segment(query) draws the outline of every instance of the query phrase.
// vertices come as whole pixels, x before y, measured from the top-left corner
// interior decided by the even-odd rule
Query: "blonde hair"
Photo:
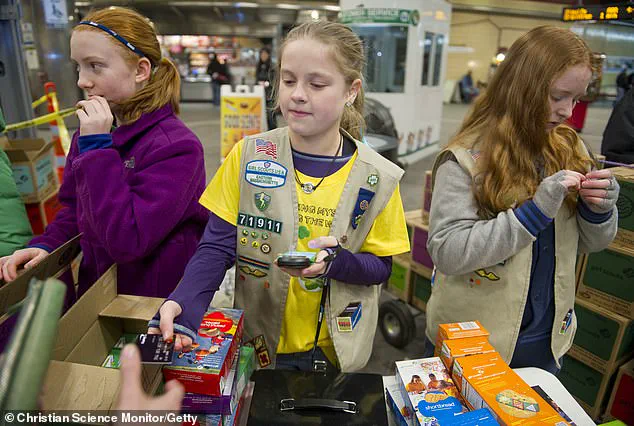
[[[172,107],[175,113],[179,113],[180,89],[180,76],[174,64],[162,55],[155,30],[150,20],[132,9],[121,7],[110,7],[90,12],[84,19],[104,25],[120,35],[144,53],[145,57],[151,62],[152,72],[147,84],[128,99],[118,105],[118,116],[126,123],[136,121],[142,114],[154,111],[169,103]],[[139,56],[112,37],[112,43],[119,49],[126,62],[134,66],[138,63]],[[101,30],[87,25],[77,25],[72,31],[91,31],[102,32]]]
[[[350,28],[340,23],[319,20],[304,23],[292,29],[286,37],[279,50],[279,59],[273,87],[276,109],[279,109],[279,90],[281,66],[284,49],[290,42],[306,39],[315,40],[329,47],[333,54],[333,59],[344,77],[346,84],[350,85],[357,79],[363,80],[363,73],[365,65],[365,55],[362,41]],[[362,85],[351,107],[346,107],[341,118],[340,126],[357,140],[361,140],[365,129],[365,121],[363,113],[364,105],[364,92]]]
[[[478,97],[471,111],[450,144],[470,148],[476,145],[481,155],[477,165],[474,193],[482,218],[489,218],[532,197],[541,181],[535,162],[539,158],[544,159],[543,169],[547,177],[560,170],[565,169],[586,173],[592,162],[584,152],[578,149],[581,140],[573,129],[565,125],[560,125],[550,132],[545,128],[550,114],[549,98],[552,83],[572,66],[585,65],[591,70],[595,67],[591,50],[581,38],[569,30],[551,26],[540,26],[524,34],[514,42],[504,60],[496,71],[485,93]],[[576,194],[570,194],[565,202],[572,213],[576,207]]]

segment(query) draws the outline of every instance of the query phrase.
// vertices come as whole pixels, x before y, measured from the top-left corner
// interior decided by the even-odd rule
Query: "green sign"
[[[373,23],[379,23],[403,25],[417,25],[421,19],[418,10],[413,10],[390,8],[357,8],[353,9],[340,11],[339,21],[344,24]]]

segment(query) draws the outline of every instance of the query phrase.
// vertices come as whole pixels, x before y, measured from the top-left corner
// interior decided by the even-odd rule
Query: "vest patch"
[[[496,274],[492,272],[488,272],[484,269],[479,269],[473,272],[480,277],[486,278],[491,281],[497,281],[500,279]]]
[[[288,171],[286,167],[276,162],[264,160],[254,160],[247,163],[245,173],[245,180],[250,184],[257,187],[266,188],[277,188],[282,186],[285,184]]]
[[[264,230],[280,234],[282,230],[282,223],[278,221],[264,217],[253,216],[243,213],[239,212],[238,217],[238,225],[256,229]]]
[[[259,210],[263,212],[269,207],[271,200],[272,199],[270,195],[264,192],[259,192],[255,194],[254,195],[254,199],[255,205],[258,209]]]
[[[259,260],[244,256],[239,256],[238,258],[238,262],[246,264],[255,267],[261,268],[266,270],[270,269],[270,264]]]
[[[252,268],[252,267],[245,265],[241,265],[243,266],[239,266],[240,271],[248,275],[249,275],[253,276],[257,278],[262,278],[268,275],[267,273],[260,270],[256,268]]]
[[[266,155],[272,158],[272,159],[276,160],[278,156],[277,151],[277,145],[271,141],[258,138],[255,142],[255,153],[257,154],[261,153]]]
[[[364,188],[360,188],[359,192],[352,215],[351,222],[352,228],[355,229],[357,228],[363,216],[369,207],[369,205],[375,194],[376,193]]]

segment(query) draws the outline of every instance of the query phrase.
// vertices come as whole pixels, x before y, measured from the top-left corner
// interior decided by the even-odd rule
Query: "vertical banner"
[[[265,99],[264,90],[262,86],[254,86],[253,91],[247,86],[237,86],[235,92],[231,92],[231,85],[222,85],[221,90],[221,154],[220,152],[221,162],[227,156],[235,144],[246,136],[260,133],[267,130]]]

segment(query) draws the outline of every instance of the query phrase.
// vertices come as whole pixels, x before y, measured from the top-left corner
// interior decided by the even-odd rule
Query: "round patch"
[[[249,235],[249,231],[247,229],[243,229],[242,232],[242,233],[244,236],[248,236]]]
[[[256,249],[259,248],[260,245],[259,242],[255,241],[252,242],[252,247]]]
[[[267,232],[263,232],[262,235],[262,239],[267,240],[269,238],[269,234]]]
[[[266,244],[262,244],[261,247],[261,251],[266,254],[268,254],[271,250],[271,249],[270,245]]]
[[[240,240],[240,244],[244,246],[246,245],[248,241],[246,237],[242,237]]]
[[[264,284],[264,288],[267,289],[271,286],[270,285],[269,281],[265,281]]]
[[[310,292],[318,292],[323,288],[324,280],[323,278],[317,278],[313,279],[305,278],[299,278],[298,276],[298,281],[300,285],[305,291]]]
[[[362,200],[360,204],[360,209],[363,211],[367,210],[369,206],[369,204],[367,200]]]
[[[251,232],[251,237],[254,238],[258,238],[258,233],[256,232]]]

